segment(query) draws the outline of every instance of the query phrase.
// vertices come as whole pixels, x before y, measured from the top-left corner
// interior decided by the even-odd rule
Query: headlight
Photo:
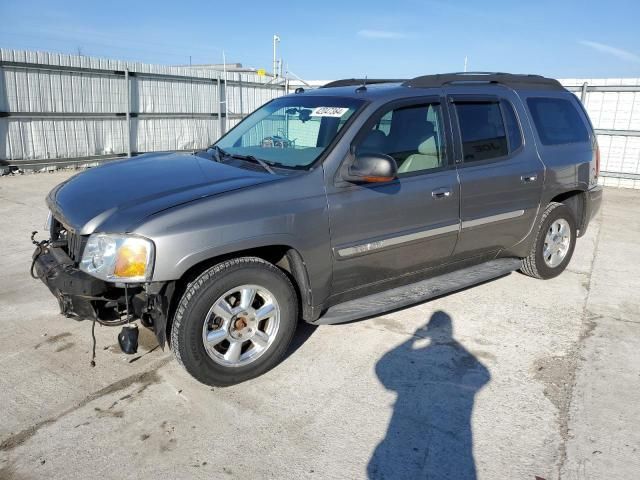
[[[125,235],[99,233],[91,235],[85,247],[79,269],[89,274],[106,281],[133,283],[149,281],[152,275],[154,256],[154,245],[152,241],[141,237]]]
[[[47,233],[50,234],[51,232],[53,221],[53,217],[51,211],[49,211],[48,214],[44,227]]]

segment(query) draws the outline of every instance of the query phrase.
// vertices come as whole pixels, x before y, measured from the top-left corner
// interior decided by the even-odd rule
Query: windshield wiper
[[[265,170],[272,175],[276,175],[273,169],[263,160],[252,155],[244,155],[231,153],[224,150],[220,147],[216,145],[210,147],[210,149],[216,151],[217,161],[221,163],[224,157],[229,157],[247,161],[258,164]]]
[[[227,153],[228,156],[238,159],[252,162],[257,164],[264,168],[267,172],[273,175],[277,175],[276,174],[273,169],[263,160],[252,155],[246,155]]]

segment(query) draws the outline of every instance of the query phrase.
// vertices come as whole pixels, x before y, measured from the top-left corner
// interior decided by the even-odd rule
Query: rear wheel
[[[570,209],[562,203],[552,202],[547,207],[543,213],[539,229],[530,253],[522,262],[521,272],[532,277],[542,279],[550,279],[562,273],[570,261],[575,247],[576,237],[576,224],[575,219]]]
[[[205,384],[221,386],[231,385],[261,375],[277,364],[284,354],[293,336],[297,323],[297,299],[295,290],[286,275],[273,265],[257,257],[244,257],[223,262],[207,270],[188,286],[177,309],[171,333],[172,347],[177,359],[191,375]]]

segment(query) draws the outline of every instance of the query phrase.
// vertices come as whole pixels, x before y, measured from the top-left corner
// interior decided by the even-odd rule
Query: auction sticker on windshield
[[[313,110],[310,116],[323,117],[340,117],[349,110],[349,108],[341,107],[317,107],[313,109]]]

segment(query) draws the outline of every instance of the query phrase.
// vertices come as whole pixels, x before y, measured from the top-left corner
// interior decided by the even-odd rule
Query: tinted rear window
[[[507,138],[499,103],[495,102],[455,102],[456,110],[462,137],[463,157],[465,162],[470,162],[486,160],[497,158],[507,155],[508,151]]]
[[[561,144],[589,142],[589,133],[575,106],[569,100],[552,98],[529,98],[527,101],[532,117],[541,141],[545,145],[557,145]]]

